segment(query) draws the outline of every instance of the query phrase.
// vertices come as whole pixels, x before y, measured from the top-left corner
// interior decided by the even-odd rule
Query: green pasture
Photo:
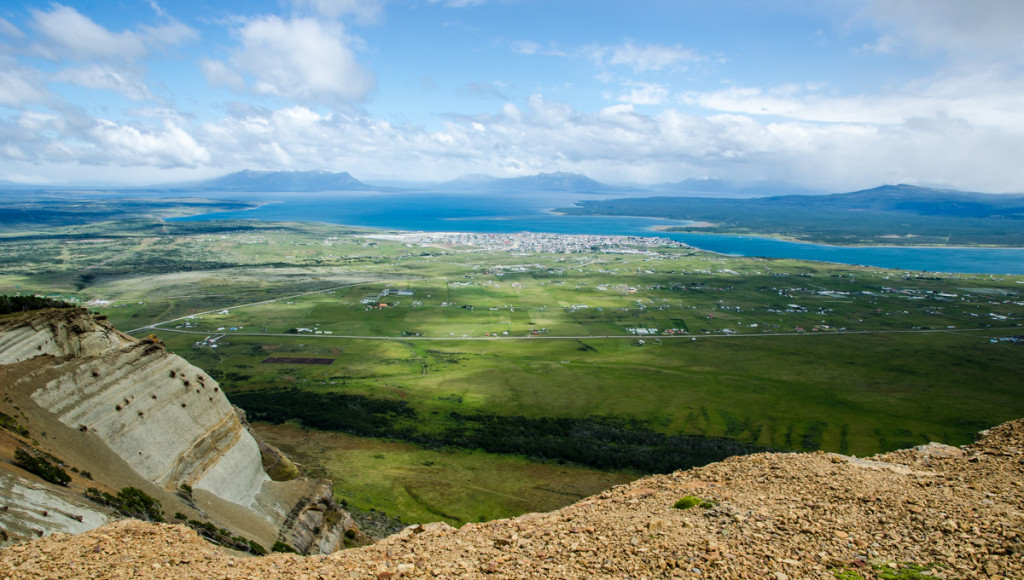
[[[720,436],[779,449],[826,450],[865,455],[926,442],[967,443],[978,430],[1024,415],[1024,345],[997,340],[1024,333],[1024,276],[943,275],[780,260],[729,257],[678,249],[642,254],[490,254],[366,239],[336,226],[233,222],[169,224],[153,221],[6,235],[0,239],[0,294],[35,293],[80,301],[122,330],[141,329],[139,336],[155,331],[169,349],[212,374],[228,393],[287,387],[405,401],[414,411],[420,432],[440,432],[450,425],[451,413],[528,417],[631,417],[664,434]],[[354,441],[337,434],[317,434],[322,449],[293,441],[295,451],[336,478],[338,497],[414,521],[444,517],[454,523],[544,509],[601,488],[604,475],[475,451],[429,451],[402,442]],[[594,482],[569,493],[530,492],[530,481],[545,480],[556,490],[574,478]],[[264,364],[268,357],[331,358],[331,365]],[[655,335],[632,336],[629,328],[657,328]],[[412,296],[379,295],[384,290],[413,291]],[[669,328],[687,332],[682,337],[663,334]]]
[[[200,352],[177,335],[163,334],[169,347],[219,377],[227,392],[285,385],[408,401],[418,411],[423,429],[443,428],[449,412],[526,416],[624,416],[641,418],[663,433],[722,436],[781,449],[809,450],[820,449],[866,455],[930,441],[964,444],[980,429],[1024,414],[1019,377],[1024,370],[1019,344],[994,344],[979,334],[936,334],[722,337],[649,341],[641,347],[629,340],[551,340],[539,339],[449,342],[237,337],[214,352]],[[333,365],[260,364],[265,357],[284,354],[335,358]]]
[[[363,510],[374,509],[395,516],[408,523],[443,520],[453,525],[517,516],[527,512],[553,510],[633,479],[635,474],[599,471],[575,466],[533,462],[521,457],[462,450],[427,450],[408,443],[383,441],[306,429],[292,425],[257,424],[253,425],[257,434],[292,457],[308,471],[332,478],[337,499]]]

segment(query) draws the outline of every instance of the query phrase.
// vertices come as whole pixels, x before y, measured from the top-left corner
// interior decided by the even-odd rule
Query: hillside
[[[356,527],[351,518],[334,504],[331,482],[297,478],[298,471],[274,449],[255,440],[214,379],[168,351],[155,339],[136,340],[78,308],[40,310],[0,317],[0,382],[4,428],[0,433],[0,477],[8,503],[0,513],[0,523],[6,531],[0,542],[15,541],[61,531],[79,531],[99,525],[111,517],[107,508],[81,499],[85,488],[93,487],[113,495],[127,486],[138,489],[162,503],[166,520],[176,513],[226,529],[268,547],[280,540],[304,552],[328,553],[340,547],[343,534]],[[46,458],[72,472],[66,485],[49,484],[10,463],[18,450]],[[51,508],[62,517],[45,517]]]
[[[367,190],[374,189],[345,172],[335,173],[324,171],[263,171],[246,170],[193,184],[188,189],[195,189],[207,191],[272,192],[309,192],[355,190]]]
[[[556,210],[569,215],[606,215],[659,217],[700,222],[694,226],[673,228],[669,231],[732,234],[754,234],[785,237],[810,242],[844,245],[924,245],[1024,247],[1024,195],[990,194],[926,188],[907,185],[887,185],[863,191],[825,195],[790,195],[741,199],[714,197],[654,197],[576,202],[576,207]]]
[[[8,577],[173,578],[386,578],[409,577],[578,578],[843,578],[1021,578],[1024,573],[1024,421],[1014,421],[989,430],[973,445],[957,448],[934,444],[865,459],[828,454],[761,454],[735,458],[691,470],[649,477],[618,487],[555,512],[453,528],[440,524],[411,527],[372,546],[316,557],[278,555],[247,559],[212,548],[185,528],[124,520],[78,536],[60,534],[0,551],[0,567]],[[686,495],[709,503],[680,510],[673,506]]]

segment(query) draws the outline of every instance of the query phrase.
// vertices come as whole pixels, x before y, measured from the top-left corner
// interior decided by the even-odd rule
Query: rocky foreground
[[[976,444],[964,448],[930,445],[863,460],[828,454],[766,454],[738,457],[697,469],[641,479],[549,514],[535,514],[454,529],[442,524],[413,527],[369,547],[313,557],[279,555],[251,559],[217,549],[186,528],[124,520],[78,536],[59,534],[0,551],[0,576],[14,578],[399,578],[403,577],[594,578],[874,578],[904,568],[904,578],[1024,578],[1024,420],[990,429]],[[710,502],[687,509],[673,507],[685,495]],[[910,566],[926,571],[911,575]]]

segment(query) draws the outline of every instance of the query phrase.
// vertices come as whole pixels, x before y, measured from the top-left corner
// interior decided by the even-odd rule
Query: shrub
[[[281,541],[276,541],[272,547],[271,552],[287,553],[298,553],[295,549],[288,544]]]
[[[133,487],[126,487],[121,489],[116,496],[101,491],[94,487],[89,487],[84,494],[88,499],[108,506],[124,516],[147,521],[160,522],[164,521],[161,504],[158,500]]]
[[[255,555],[262,556],[267,554],[266,549],[258,543],[242,536],[232,536],[230,531],[220,528],[209,522],[197,520],[188,520],[187,525],[198,532],[203,538],[212,543]]]
[[[29,433],[27,429],[19,424],[16,419],[4,413],[0,412],[0,427],[6,429],[24,437],[28,437]]]
[[[15,451],[14,458],[14,464],[25,469],[30,472],[35,474],[47,481],[59,485],[66,486],[71,482],[71,477],[60,465],[52,463],[43,455],[37,455],[20,448]]]
[[[693,507],[699,507],[703,509],[708,509],[714,507],[715,503],[711,501],[688,495],[682,497],[674,504],[674,508],[683,510],[692,508]]]

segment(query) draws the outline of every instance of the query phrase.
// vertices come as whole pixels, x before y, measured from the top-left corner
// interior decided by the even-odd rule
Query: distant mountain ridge
[[[611,186],[595,180],[583,174],[563,172],[553,172],[513,178],[501,179],[485,184],[484,188],[491,190],[513,191],[518,190],[541,191],[560,191],[582,193],[599,193],[623,191],[635,191],[635,188]]]
[[[321,170],[311,171],[266,171],[244,170],[220,177],[192,184],[195,189],[215,191],[307,192],[355,190],[370,190],[375,189],[355,178],[347,172],[334,173]]]
[[[759,200],[763,203],[782,205],[796,204],[802,206],[811,205],[819,208],[870,211],[887,211],[906,212],[924,216],[999,217],[1018,219],[1024,218],[1024,194],[993,194],[922,187],[904,184],[897,184],[846,193],[838,193],[810,198],[802,195],[793,195],[770,197]]]

